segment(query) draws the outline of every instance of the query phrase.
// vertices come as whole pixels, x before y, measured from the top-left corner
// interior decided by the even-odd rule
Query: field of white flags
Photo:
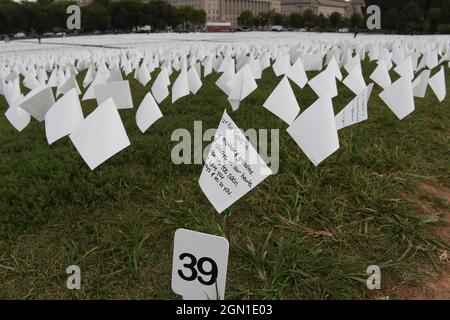
[[[0,44],[0,150],[1,199],[0,204],[0,258],[1,296],[44,298],[138,298],[235,299],[374,298],[450,297],[447,253],[450,248],[449,214],[450,86],[450,36],[406,36],[300,33],[247,33],[141,34],[73,37],[37,40],[24,40]],[[80,290],[67,290],[65,269],[70,265],[79,265],[84,278]],[[383,272],[383,286],[374,291],[366,282],[373,264]],[[441,284],[436,291],[427,276],[434,273]]]

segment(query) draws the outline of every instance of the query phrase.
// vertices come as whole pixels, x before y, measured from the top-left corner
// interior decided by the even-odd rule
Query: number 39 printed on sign
[[[175,234],[172,276],[172,290],[176,293],[183,296],[184,300],[216,300],[224,298],[228,257],[229,243],[225,238],[183,229],[178,229]]]
[[[201,258],[197,261],[196,257],[194,255],[187,253],[182,253],[179,257],[180,260],[190,259],[189,263],[183,265],[184,267],[189,269],[191,273],[190,277],[185,276],[182,270],[178,270],[178,273],[181,278],[186,281],[193,281],[198,280],[202,285],[209,286],[216,283],[218,272],[217,264],[211,258],[205,257]],[[201,276],[198,276],[198,272],[206,276],[210,276],[209,280],[205,281]],[[210,265],[210,271],[205,271],[204,266],[205,263]]]

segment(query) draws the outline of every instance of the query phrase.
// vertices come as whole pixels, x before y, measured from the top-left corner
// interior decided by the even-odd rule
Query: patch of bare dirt
[[[422,190],[431,195],[447,201],[450,204],[450,190],[442,189],[428,183],[421,183],[420,186]],[[448,225],[438,229],[437,230],[438,235],[447,243],[450,244],[450,210],[444,210],[444,214],[441,216],[441,220],[446,222]],[[433,208],[426,208],[425,213],[430,213],[429,209],[433,210]]]
[[[425,285],[422,287],[405,286],[401,286],[397,287],[394,291],[394,295],[399,299],[404,300],[450,300],[450,270],[448,262],[442,269],[439,273],[432,273],[429,279],[425,281]]]
[[[433,195],[437,197],[445,200],[450,203],[450,190],[442,189],[428,183],[421,183],[420,186],[424,191]]]
[[[439,257],[440,268],[439,272],[431,272],[423,287],[415,287],[402,285],[394,289],[394,295],[400,299],[407,300],[450,300],[450,253],[444,250]],[[415,198],[412,202],[422,209],[423,213],[430,215],[436,212],[444,212],[440,219],[448,224],[435,230],[436,232],[445,243],[450,244],[450,211],[445,208],[435,208],[434,205],[426,202],[418,201]],[[450,191],[445,189],[440,188],[428,183],[421,183],[420,186],[422,190],[430,195],[443,199],[450,203]]]

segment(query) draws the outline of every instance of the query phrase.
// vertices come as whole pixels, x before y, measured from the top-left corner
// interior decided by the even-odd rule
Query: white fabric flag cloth
[[[354,99],[335,117],[336,121],[336,126],[338,130],[340,130],[351,125],[362,122],[368,119],[368,102],[374,85],[372,83],[364,89],[361,94]]]
[[[163,116],[155,100],[150,92],[144,97],[144,98],[139,107],[136,114],[136,124],[143,134],[159,119],[163,117]]]
[[[129,83],[130,81],[127,80],[123,81],[113,82],[96,85],[94,87],[95,94],[97,101],[99,105],[101,104],[110,98],[114,99],[114,103],[118,109],[130,109],[134,107],[132,99],[131,91]]]
[[[414,78],[414,73],[411,56],[410,56],[406,59],[393,70],[402,77],[405,77],[411,80]]]
[[[359,54],[358,56],[358,53],[357,55],[349,59],[345,65],[344,68],[348,73],[351,73],[355,68],[361,72],[363,72],[362,71]]]
[[[42,87],[43,85],[38,82],[38,81],[33,75],[29,74],[24,78],[23,85],[26,87],[31,90]]]
[[[72,133],[80,124],[83,121],[84,117],[76,88],[73,88],[55,103],[48,111],[45,116],[45,128],[47,140],[49,145],[62,138]]]
[[[174,83],[172,87],[172,103],[176,102],[179,99],[190,94],[189,86],[189,81],[188,76],[187,69],[183,67],[180,73]]]
[[[426,66],[430,69],[432,69],[438,66],[438,60],[437,51],[435,50],[433,51],[429,51],[425,56],[425,60]]]
[[[27,127],[30,122],[31,118],[31,116],[25,111],[21,108],[13,105],[9,107],[7,111],[5,112],[5,116],[13,127],[18,131],[20,132]]]
[[[250,59],[250,61],[248,63],[252,72],[254,79],[261,79],[262,75],[262,71],[261,64],[259,60],[260,59]]]
[[[276,76],[278,77],[278,76],[286,74],[290,69],[291,68],[289,55],[283,55],[276,60],[272,67]]]
[[[381,61],[376,68],[372,74],[370,75],[370,79],[372,80],[382,88],[385,89],[391,85],[392,83],[388,70],[384,62],[382,61]]]
[[[16,79],[9,82],[3,85],[4,96],[9,106],[16,106],[22,101],[23,97],[20,86],[19,78],[16,78]]]
[[[334,56],[333,56],[330,61],[326,69],[329,72],[333,75],[340,81],[342,81],[343,76],[340,70],[340,68]]]
[[[75,131],[69,136],[71,140],[81,156],[92,171],[94,169],[117,153],[129,146],[130,142],[117,109],[111,97],[98,107],[85,119],[81,123]]]
[[[120,67],[113,67],[108,78],[107,78],[106,82],[114,82],[123,81],[122,73],[121,72],[119,68]]]
[[[202,86],[202,82],[197,71],[195,66],[193,66],[189,69],[188,74],[188,76],[189,90],[195,95],[201,87]]]
[[[429,84],[439,101],[441,102],[445,99],[446,95],[446,86],[444,68],[442,65],[440,71],[430,78],[429,79]]]
[[[231,88],[228,86],[228,82],[234,78],[235,76],[235,67],[234,62],[228,64],[224,72],[217,80],[215,84],[228,96],[231,92]]]
[[[333,98],[337,96],[338,94],[335,76],[331,72],[328,68],[320,73],[315,77],[313,79],[309,80],[308,84],[313,90],[319,98],[324,98],[328,97]]]
[[[302,63],[300,59],[297,59],[297,60],[294,64],[289,70],[286,74],[288,78],[292,80],[295,83],[301,88],[304,88],[308,81],[308,79]]]
[[[355,67],[348,75],[344,80],[343,82],[355,95],[359,95],[363,91],[364,91],[367,86],[364,79],[360,68]]]
[[[202,63],[202,64],[204,67],[204,77],[205,77],[212,73],[212,65],[213,61],[212,56],[208,56]]]
[[[83,96],[82,101],[88,100],[97,98],[96,97],[94,87],[98,85],[107,83],[108,82],[114,82],[109,80],[111,73],[108,71],[103,71],[105,72],[98,71],[95,78],[91,83],[89,87],[86,91]]]
[[[289,125],[293,122],[300,112],[300,108],[290,85],[288,78],[285,76],[280,82],[268,98],[263,105],[266,109],[270,111],[284,121]]]
[[[431,70],[425,69],[420,74],[413,82],[412,84],[413,88],[413,93],[414,97],[424,98],[425,97],[427,88],[429,83],[429,79],[431,74]]]
[[[313,164],[317,166],[337,150],[339,149],[339,140],[331,98],[326,98],[320,98],[297,118],[287,130],[287,131],[303,151]]]
[[[151,89],[152,94],[155,99],[158,103],[161,103],[169,94],[168,85],[170,84],[170,80],[168,75],[166,69],[161,69],[161,70],[154,82]]]
[[[40,87],[33,90],[28,93],[22,100],[18,106],[26,111],[37,120],[41,122],[44,120],[46,114],[49,109],[55,102],[52,90],[49,86],[43,86],[45,87]]]
[[[78,95],[82,94],[81,93],[81,91],[76,80],[75,76],[70,76],[64,83],[60,88],[58,88],[56,96],[58,96],[62,94],[64,95],[65,94],[74,88],[75,88]]]
[[[272,172],[258,153],[254,147],[225,111],[217,130],[199,180],[199,185],[206,196],[218,213],[222,212],[254,188],[272,173]]]
[[[232,89],[228,97],[228,100],[234,111],[238,109],[241,101],[242,101],[255,90],[257,89],[257,85],[250,68],[247,63],[235,76],[233,79],[228,82],[228,86]]]
[[[145,63],[144,62],[137,72],[136,80],[144,86],[148,85],[147,84],[151,79],[150,73]]]
[[[323,65],[323,58],[324,58],[323,54],[317,53],[313,54],[309,54],[305,55],[304,65],[305,71],[319,71],[322,69]]]
[[[415,110],[415,106],[412,85],[411,80],[407,77],[402,77],[390,86],[380,93],[380,97],[385,103],[394,113],[397,117],[401,120],[410,114]]]

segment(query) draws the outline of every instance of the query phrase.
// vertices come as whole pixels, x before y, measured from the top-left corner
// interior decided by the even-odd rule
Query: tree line
[[[186,30],[194,30],[203,27],[206,22],[206,11],[198,10],[191,6],[174,7],[163,0],[154,0],[146,2],[135,0],[122,0],[118,1],[102,0],[95,0],[91,5],[81,8],[81,32],[116,30],[127,32],[132,31],[135,27],[148,25],[152,26],[152,30],[164,30],[168,28],[181,31]],[[66,21],[69,16],[66,12],[68,6],[75,4],[75,1],[38,0],[34,2],[24,2],[18,3],[11,0],[0,0],[0,34],[13,34],[17,32],[25,32],[29,34],[42,34],[46,32],[66,31]]]
[[[302,28],[327,31],[334,30],[345,27],[350,27],[359,28],[363,26],[364,20],[363,16],[358,13],[353,14],[350,18],[345,17],[341,14],[337,12],[334,12],[328,17],[322,14],[316,15],[310,8],[301,13],[292,13],[289,15],[283,15],[274,11],[255,15],[250,11],[243,11],[238,18],[238,22],[240,26],[245,28],[260,27],[264,27],[270,25],[280,25],[287,28],[293,28],[297,29]]]
[[[418,32],[433,33],[437,32],[444,33],[450,33],[450,0],[398,0],[394,1],[390,0],[366,0],[366,6],[374,4],[380,6],[382,14],[382,28],[388,30],[402,32],[409,32],[414,31]]]
[[[450,33],[450,0],[439,1],[427,0],[418,1],[404,0],[393,1],[391,0],[366,0],[366,7],[373,4],[380,6],[381,10],[381,22],[382,30],[404,33],[417,32],[434,33],[438,32],[443,33]],[[269,25],[280,25],[287,28],[304,28],[317,30],[330,31],[346,27],[356,29],[365,28],[365,22],[368,16],[355,13],[349,18],[345,17],[336,11],[328,17],[322,14],[316,15],[310,8],[301,13],[293,13],[289,15],[284,15],[274,12],[263,13],[255,15],[250,11],[243,11],[238,18],[239,25],[246,28],[263,27]]]
[[[199,30],[203,28],[206,22],[206,11],[196,9],[191,6],[175,7],[169,4],[164,0],[153,0],[145,2],[137,0],[95,0],[90,6],[82,7],[81,22],[82,32],[117,30],[127,32],[138,26],[151,25],[153,30],[165,30],[170,29],[178,31]],[[435,33],[450,33],[450,0],[366,0],[366,6],[374,4],[380,6],[382,15],[381,24],[383,30],[404,33],[416,32]],[[0,0],[0,34],[13,34],[17,32],[25,32],[29,34],[41,34],[46,32],[65,31],[67,16],[66,10],[68,6],[75,3],[75,1],[38,0],[34,2],[25,1],[18,3],[11,0]],[[336,12],[327,17],[322,14],[316,15],[313,11],[308,9],[302,13],[293,13],[289,15],[284,15],[272,11],[255,15],[250,11],[243,11],[239,17],[238,22],[241,27],[267,27],[273,25],[281,25],[288,28],[304,28],[315,30],[331,31],[345,27],[356,29],[364,28],[366,17],[357,13],[348,18]]]

